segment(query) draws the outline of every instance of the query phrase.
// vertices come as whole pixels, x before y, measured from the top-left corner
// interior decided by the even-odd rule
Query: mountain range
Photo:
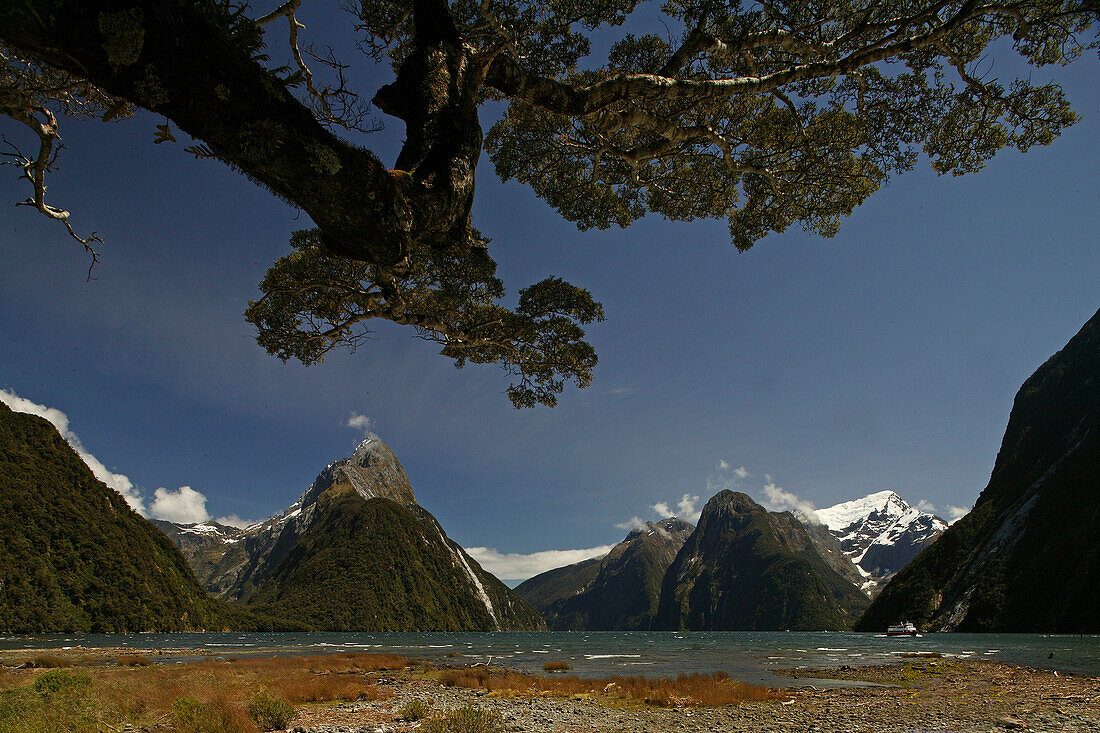
[[[858,629],[876,630],[906,617],[928,630],[1065,633],[1100,632],[1100,358],[1100,314],[1099,310],[1061,350],[1036,370],[1017,392],[991,476],[971,512],[955,523],[886,585],[859,623]]]
[[[712,497],[703,508],[697,528],[686,541],[664,576],[655,628],[675,630],[838,630],[850,628],[868,603],[868,597],[831,567],[817,550],[808,530],[791,512],[770,512],[743,493],[725,490]]]
[[[195,524],[151,523],[134,512],[120,495],[100,482],[48,421],[0,406],[0,628],[3,632],[102,632],[283,629],[424,631],[523,630],[550,628],[582,630],[640,629],[847,629],[877,631],[906,617],[929,631],[1100,632],[1100,373],[1100,311],[1070,342],[1032,375],[1017,393],[991,477],[971,512],[951,526],[887,490],[798,517],[790,512],[770,512],[743,493],[722,491],[707,502],[696,527],[674,518],[638,526],[606,556],[540,574],[511,591],[476,563],[417,501],[407,475],[391,449],[372,435],[349,457],[329,464],[286,512],[242,530],[213,522]]]
[[[552,630],[595,631],[618,630],[650,630],[658,608],[662,582],[666,571],[693,530],[693,526],[676,518],[669,518],[658,522],[650,522],[633,530],[604,557],[585,561],[538,575],[517,586],[516,592],[538,609]]]
[[[187,524],[157,523],[187,558],[203,586],[213,595],[320,630],[441,631],[531,630],[545,627],[537,611],[476,563],[458,544],[449,539],[435,518],[417,503],[409,478],[392,450],[374,435],[367,437],[348,458],[328,464],[294,504],[281,514],[242,530],[213,523]]]

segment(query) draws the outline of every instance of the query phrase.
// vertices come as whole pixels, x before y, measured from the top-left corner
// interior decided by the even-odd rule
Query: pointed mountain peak
[[[721,491],[711,498],[703,508],[700,519],[700,525],[708,515],[723,511],[739,514],[747,514],[767,511],[747,494],[726,489]]]
[[[885,490],[870,494],[862,498],[840,503],[824,509],[818,509],[816,513],[819,520],[831,530],[837,532],[865,519],[876,512],[900,516],[914,509],[893,490]]]
[[[331,463],[318,476],[297,504],[303,508],[312,505],[324,491],[339,483],[349,484],[364,499],[379,498],[389,499],[409,508],[417,504],[410,481],[403,467],[390,447],[372,433],[357,446],[351,456]]]
[[[644,525],[631,530],[623,541],[625,543],[644,536],[657,536],[663,539],[675,539],[682,543],[693,530],[695,526],[676,517],[670,517],[656,522],[648,521]]]

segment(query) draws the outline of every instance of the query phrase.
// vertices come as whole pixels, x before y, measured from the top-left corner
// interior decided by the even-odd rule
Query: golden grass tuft
[[[523,695],[540,695],[547,694],[566,697],[576,695],[600,695],[631,700],[658,707],[723,706],[751,701],[764,701],[786,697],[779,691],[730,679],[725,673],[699,674],[683,674],[674,679],[651,679],[634,676],[615,676],[587,679],[571,675],[550,678],[497,669],[468,668],[445,670],[437,676],[441,685]]]
[[[567,662],[561,661],[551,661],[543,664],[543,670],[550,673],[558,673],[567,671],[572,668]]]
[[[54,668],[60,668],[72,666],[71,662],[59,656],[51,655],[39,655],[29,661],[29,666],[37,668],[43,668],[47,669]]]

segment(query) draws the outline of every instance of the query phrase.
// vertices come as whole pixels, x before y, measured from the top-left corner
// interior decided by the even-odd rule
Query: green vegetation
[[[279,622],[209,599],[176,547],[149,522],[135,513],[118,493],[101,483],[51,424],[39,417],[15,412],[0,404],[0,523],[0,632],[77,632],[110,633],[142,631],[181,631],[231,628],[246,630],[284,626]]]
[[[248,706],[248,714],[261,731],[268,731],[283,730],[298,712],[286,699],[272,695],[266,690],[262,690],[253,697]]]
[[[772,514],[745,495],[726,490],[713,497],[704,508],[699,524],[665,575],[656,628],[700,630],[838,630],[849,629],[870,601],[852,583],[842,577],[821,558],[805,528],[790,513]]]
[[[431,707],[428,703],[421,699],[417,698],[409,701],[400,709],[399,715],[406,720],[415,722],[423,719],[427,717],[431,714]]]
[[[34,692],[46,696],[52,695],[64,692],[73,692],[83,690],[91,684],[92,680],[88,674],[76,673],[63,669],[51,669],[36,679],[32,686]]]
[[[424,733],[503,733],[504,725],[501,714],[494,710],[482,709],[468,705],[440,713],[428,719],[423,726]]]
[[[285,728],[298,705],[339,701],[384,699],[393,693],[374,684],[371,675],[375,671],[404,669],[409,660],[391,655],[341,654],[315,657],[271,657],[219,662],[214,660],[133,667],[100,664],[88,659],[79,671],[55,668],[43,672],[37,669],[0,670],[0,733],[102,733],[126,728],[159,729],[169,720],[176,733],[254,733]]]
[[[666,571],[692,530],[691,525],[676,519],[665,519],[656,530],[632,531],[604,557],[553,570],[535,577],[517,587],[516,592],[529,601],[542,613],[549,627],[554,630],[650,630],[658,610],[662,583]]]
[[[587,291],[551,276],[508,297],[485,239],[471,222],[478,165],[486,153],[500,179],[520,181],[579,229],[626,226],[651,213],[676,221],[723,219],[738,250],[796,226],[829,238],[865,199],[924,158],[938,174],[976,173],[1001,150],[1048,145],[1079,118],[1046,71],[1029,74],[1024,64],[1047,69],[1093,57],[1096,0],[1014,0],[1010,3],[859,0],[841,3],[776,0],[765,3],[506,0],[350,3],[357,15],[344,29],[393,74],[381,88],[354,89],[342,73],[350,61],[311,59],[302,48],[348,45],[341,39],[299,36],[295,1],[262,18],[244,3],[132,0],[119,12],[75,12],[67,0],[15,0],[0,4],[0,38],[6,51],[0,71],[0,112],[36,132],[38,154],[27,153],[29,201],[43,214],[73,225],[46,202],[46,176],[54,167],[59,133],[53,109],[105,119],[129,116],[137,105],[166,120],[155,142],[173,142],[173,126],[199,141],[185,149],[200,159],[216,158],[307,213],[318,229],[294,235],[292,253],[276,262],[260,285],[264,295],[245,311],[261,346],[278,358],[317,363],[331,348],[363,346],[374,318],[387,319],[436,344],[456,363],[498,364],[515,379],[506,392],[517,407],[554,403],[567,382],[585,387],[597,360],[581,326],[602,318],[602,308]],[[373,109],[403,124],[406,140],[391,167],[353,135],[333,135],[333,127],[362,132],[374,122]],[[91,252],[100,238],[68,231]],[[483,127],[480,106],[488,102],[494,125]],[[994,73],[987,71],[994,56],[1011,58]]]
[[[600,570],[602,558],[592,558],[578,563],[550,570],[530,578],[517,586],[514,591],[541,612],[553,630],[557,630],[547,616],[546,610],[557,601],[574,596],[595,580]]]

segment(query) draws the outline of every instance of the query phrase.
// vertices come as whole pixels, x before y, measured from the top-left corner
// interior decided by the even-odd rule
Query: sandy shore
[[[374,682],[393,694],[385,699],[304,706],[288,728],[299,733],[398,733],[417,730],[421,724],[401,719],[400,712],[409,700],[420,699],[436,710],[472,706],[498,711],[508,732],[557,733],[636,733],[658,731],[729,733],[736,731],[771,733],[799,731],[888,733],[1038,731],[1100,731],[1100,678],[1066,675],[991,662],[914,658],[898,665],[789,670],[792,684],[805,686],[784,690],[779,699],[714,708],[690,706],[656,707],[599,693],[564,697],[441,686],[437,679],[418,672],[385,672],[374,675]],[[27,650],[26,655],[50,653],[87,662],[138,653],[125,650]],[[820,677],[876,683],[872,686],[818,689]],[[141,652],[152,658],[194,656],[194,650],[162,650],[158,653]],[[10,661],[24,653],[8,651],[4,655]],[[168,732],[167,725],[147,729]]]

